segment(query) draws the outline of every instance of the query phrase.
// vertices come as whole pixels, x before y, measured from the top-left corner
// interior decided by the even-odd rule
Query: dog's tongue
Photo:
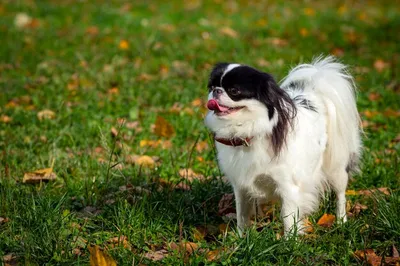
[[[229,110],[229,108],[225,107],[219,105],[217,101],[214,99],[210,99],[207,103],[207,108],[210,110],[222,112]]]

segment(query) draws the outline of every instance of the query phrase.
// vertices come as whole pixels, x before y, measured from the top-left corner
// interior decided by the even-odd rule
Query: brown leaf
[[[335,215],[327,214],[326,213],[318,220],[317,224],[323,227],[330,228],[333,224],[336,218]]]
[[[139,146],[142,147],[149,147],[156,148],[160,147],[163,149],[170,149],[172,146],[172,142],[169,140],[142,140],[139,142]]]
[[[199,248],[197,244],[192,242],[184,242],[177,244],[173,242],[169,244],[170,249],[174,251],[183,252],[181,251],[185,252],[190,255],[191,254],[193,254]]]
[[[193,238],[198,241],[200,241],[204,239],[207,234],[207,229],[203,226],[199,226],[195,228]]]
[[[363,112],[361,113],[363,113],[365,117],[370,118],[372,118],[378,115],[380,113],[377,111],[373,111],[367,110]]]
[[[369,100],[372,101],[379,101],[377,100],[381,99],[381,94],[380,94],[377,92],[371,92],[368,96]]]
[[[221,224],[218,225],[219,233],[224,234],[229,228],[227,224],[225,223]]]
[[[152,157],[145,155],[140,156],[136,155],[131,155],[126,157],[126,162],[129,163],[139,165],[139,166],[151,168],[155,166],[155,159],[152,158]]]
[[[347,190],[345,193],[345,195],[352,196],[358,195],[357,191],[353,190]]]
[[[3,258],[4,266],[13,266],[18,265],[17,257],[14,254],[10,253],[11,254],[4,255]]]
[[[393,117],[395,118],[400,117],[400,110],[396,110],[398,111],[388,108],[390,109],[386,109],[383,113],[384,116],[387,117]]]
[[[44,110],[43,110],[37,113],[37,116],[39,120],[52,119],[54,119],[56,114],[52,110],[46,109]]]
[[[386,187],[381,187],[383,188],[369,189],[365,190],[361,190],[357,191],[358,195],[370,196],[374,194],[375,193],[381,192],[382,193],[386,195],[390,195],[390,192],[388,188]]]
[[[9,220],[9,218],[5,217],[7,218],[1,217],[0,218],[0,225],[4,223],[7,223]]]
[[[238,33],[236,31],[229,27],[223,27],[218,31],[222,34],[232,38],[238,38]]]
[[[309,220],[308,218],[305,218],[303,221],[304,226],[303,231],[306,233],[313,233],[314,231],[313,225],[312,224]]]
[[[0,121],[4,123],[10,123],[12,120],[12,118],[6,115],[1,115],[0,117]]]
[[[195,99],[191,102],[192,107],[193,106],[194,107],[198,107],[203,106],[203,100],[201,98],[197,98]]]
[[[129,49],[129,45],[128,41],[124,40],[121,40],[119,44],[119,49],[123,50],[127,50]]]
[[[91,246],[89,247],[90,257],[90,265],[93,266],[116,266],[117,264],[113,258],[107,254],[102,250],[101,250],[99,246],[95,245],[96,246]]]
[[[369,209],[368,208],[368,206],[361,204],[357,202],[352,208],[351,211],[353,214],[357,215],[363,210]]]
[[[224,194],[219,202],[218,207],[218,215],[223,216],[230,213],[236,213],[235,209],[233,206],[234,197],[233,193],[229,193],[231,194]]]
[[[382,72],[387,68],[389,67],[389,64],[381,59],[377,59],[374,63],[374,67],[378,72]]]
[[[288,41],[287,40],[276,37],[271,37],[273,38],[269,38],[268,37],[267,42],[277,47],[284,47],[288,45]],[[261,62],[260,60],[259,63]],[[267,66],[269,65],[264,65]]]
[[[366,261],[368,265],[374,266],[385,265],[396,265],[400,262],[400,258],[396,257],[385,257],[384,259],[376,254],[373,249],[366,249],[364,250],[358,250],[353,253],[355,257],[362,261]]]
[[[340,57],[344,55],[344,50],[342,48],[336,47],[332,49],[331,54],[336,55],[334,56]]]
[[[196,146],[196,151],[198,152],[202,152],[207,149],[209,148],[208,143],[207,141],[201,141],[197,143]]]
[[[162,250],[154,251],[150,251],[144,254],[144,257],[149,259],[153,261],[159,261],[163,259],[168,255],[168,251],[164,249],[160,249]]]
[[[90,35],[95,36],[99,33],[99,30],[97,26],[89,26],[88,29],[87,27],[85,32]]]
[[[394,244],[392,246],[392,257],[395,258],[399,258],[399,256],[400,258],[399,253]]]
[[[166,120],[162,117],[158,115],[156,119],[154,131],[156,135],[163,137],[171,137],[174,135],[175,131],[172,125]]]
[[[304,8],[303,11],[306,16],[314,16],[315,14],[315,10],[312,8]]]
[[[119,132],[118,131],[115,127],[112,127],[111,129],[111,133],[112,137],[117,137]]]
[[[212,250],[208,252],[207,252],[206,256],[207,260],[211,262],[211,261],[215,261],[221,258],[221,257],[225,250],[224,248],[220,248],[218,249]]]
[[[22,180],[23,183],[34,184],[42,182],[46,182],[49,181],[54,180],[56,179],[56,175],[53,171],[53,168],[47,168],[43,169],[37,170],[33,172],[28,172],[24,174],[23,181]]]
[[[203,175],[196,173],[190,168],[186,169],[180,169],[179,171],[179,175],[180,177],[185,179],[190,182],[191,182],[196,179],[199,180],[203,180],[205,177]]]
[[[300,35],[304,37],[308,36],[309,35],[309,31],[305,28],[301,28],[300,31]]]
[[[120,236],[111,238],[107,241],[113,249],[119,246],[123,246],[125,248],[130,248],[131,246],[129,242],[127,237],[123,235]]]

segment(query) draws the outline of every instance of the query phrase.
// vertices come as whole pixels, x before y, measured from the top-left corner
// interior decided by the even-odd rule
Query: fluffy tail
[[[322,100],[326,106],[328,139],[327,149],[325,153],[325,167],[333,170],[337,167],[342,167],[343,161],[347,159],[347,171],[356,171],[358,159],[360,155],[360,148],[361,144],[360,139],[361,125],[356,103],[356,90],[352,76],[346,71],[346,66],[338,62],[332,55],[324,58],[320,56],[314,60],[311,64],[302,64],[292,69],[284,81],[282,87],[294,81],[304,81],[312,85],[314,91]]]

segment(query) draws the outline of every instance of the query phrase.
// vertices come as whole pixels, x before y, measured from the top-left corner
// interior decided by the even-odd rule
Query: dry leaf
[[[37,171],[25,173],[23,179],[23,183],[34,184],[42,182],[46,182],[51,180],[55,180],[56,179],[56,175],[53,171],[53,168],[44,168],[46,169],[35,170]]]
[[[119,89],[117,87],[114,87],[110,88],[107,92],[107,94],[111,95],[115,95],[119,94]]]
[[[172,146],[172,142],[169,140],[142,140],[139,142],[139,146],[142,147],[149,147],[156,148],[160,147],[163,149],[170,149]]]
[[[352,213],[356,215],[357,215],[363,210],[369,209],[368,208],[368,206],[362,204],[357,202],[358,203],[355,203],[351,210],[351,214]]]
[[[306,16],[314,16],[315,14],[315,10],[312,8],[304,8],[303,11]]]
[[[6,115],[1,115],[0,117],[0,121],[4,123],[8,123],[12,121],[12,118]]]
[[[221,248],[207,252],[206,256],[207,260],[211,262],[212,261],[214,261],[220,259],[223,254],[225,251],[225,249],[224,248]]]
[[[119,132],[118,131],[115,127],[112,127],[111,129],[111,133],[112,137],[117,137]]]
[[[154,251],[150,251],[144,254],[144,257],[153,261],[159,261],[163,259],[168,255],[168,251],[164,249],[160,249],[162,250]]]
[[[348,190],[344,193],[349,196],[354,196],[359,194],[354,190]]]
[[[300,31],[300,35],[304,37],[308,36],[309,34],[308,30],[305,28],[301,28]]]
[[[203,180],[204,178],[204,176],[200,174],[196,173],[190,168],[186,169],[180,169],[179,171],[179,175],[180,177],[185,179],[191,182],[196,179],[199,180]]]
[[[339,57],[343,56],[344,54],[344,50],[342,48],[336,47],[332,49],[331,54],[336,56]]]
[[[198,152],[202,152],[207,149],[209,148],[208,143],[207,141],[201,141],[197,143],[196,146],[196,151]]]
[[[318,220],[317,224],[323,227],[324,227],[328,228],[332,226],[336,218],[335,215],[327,214],[326,213]]]
[[[314,229],[312,223],[308,220],[310,219],[307,218],[303,219],[303,224],[304,226],[303,231],[306,233],[313,233],[314,231]]]
[[[390,109],[386,109],[383,113],[384,116],[387,117],[392,117],[396,118],[400,116],[400,110],[396,110],[398,111],[388,108]]]
[[[194,99],[191,103],[192,106],[195,107],[199,107],[203,105],[203,103],[202,99],[198,98],[196,99]]]
[[[10,220],[8,218],[0,217],[0,225],[4,223],[6,223]]]
[[[89,247],[90,257],[90,265],[93,266],[116,266],[117,264],[113,258],[107,254],[96,245],[94,246]]]
[[[224,35],[228,36],[232,38],[236,38],[238,37],[238,33],[236,31],[229,27],[223,27],[220,29],[220,33]]]
[[[11,266],[18,265],[17,257],[14,254],[10,253],[11,254],[4,255],[2,259],[3,259],[2,261],[4,264],[4,266]]]
[[[130,248],[131,246],[129,242],[127,237],[123,235],[120,236],[111,238],[107,241],[113,249],[119,246],[123,246],[125,248]]]
[[[396,245],[392,245],[392,257],[395,258],[399,258],[400,256],[398,251],[396,247],[394,246]]]
[[[223,216],[230,213],[236,213],[236,212],[233,206],[234,197],[233,193],[229,193],[231,194],[224,194],[219,202],[218,207],[218,215]]]
[[[90,35],[94,36],[98,34],[99,32],[99,30],[97,26],[91,26],[87,28],[85,32]]]
[[[377,100],[381,99],[381,95],[377,92],[372,92],[368,95],[368,99],[371,101],[379,101]]]
[[[176,251],[175,250],[179,252],[184,251],[189,254],[189,255],[194,253],[199,248],[197,244],[192,242],[184,242],[177,244],[173,242],[169,244],[170,249],[174,251]]]
[[[122,50],[126,50],[129,49],[129,43],[125,40],[121,40],[119,44],[119,48]]]
[[[375,69],[379,72],[382,72],[390,65],[381,59],[377,59],[374,63],[374,65],[373,65]]]
[[[171,137],[174,135],[175,131],[172,125],[166,120],[162,117],[158,115],[156,119],[154,131],[156,135],[163,137]]]
[[[203,226],[199,226],[195,228],[193,238],[198,241],[200,241],[204,239],[207,234],[207,229]]]
[[[365,117],[370,118],[372,118],[378,115],[379,113],[379,112],[374,110],[374,111],[367,110],[363,112],[361,113],[363,113]]]
[[[139,166],[151,168],[155,166],[155,159],[152,158],[152,157],[145,155],[141,156],[135,155],[131,155],[126,157],[126,162],[129,163],[139,165]]]
[[[54,119],[56,114],[52,110],[46,109],[44,110],[43,110],[37,113],[37,116],[39,120],[50,119]]]
[[[219,224],[218,227],[220,233],[223,234],[229,229],[228,224],[224,223],[223,224]]]
[[[388,188],[386,187],[381,187],[383,188],[369,189],[365,190],[361,190],[357,191],[358,195],[370,196],[374,194],[375,193],[380,192],[386,195],[390,195],[390,192]]]
[[[358,250],[353,253],[355,257],[359,259],[359,260],[366,261],[368,265],[374,266],[387,265],[398,265],[400,262],[400,258],[396,257],[385,257],[384,259],[376,254],[373,250],[374,249],[367,249],[365,250]]]

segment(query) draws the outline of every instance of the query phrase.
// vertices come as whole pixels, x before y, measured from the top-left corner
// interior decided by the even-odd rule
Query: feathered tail
[[[361,129],[360,124],[360,118],[357,110],[356,101],[356,89],[352,77],[347,71],[346,66],[338,62],[332,55],[324,58],[320,56],[314,60],[311,64],[302,64],[295,67],[289,74],[282,83],[282,87],[286,86],[291,82],[300,81],[304,81],[312,85],[314,92],[324,103],[326,107],[328,140],[327,149],[325,153],[325,167],[333,170],[337,167],[342,167],[342,162],[347,159],[348,160],[347,171],[358,171],[357,164],[360,154],[361,146],[360,135]]]

